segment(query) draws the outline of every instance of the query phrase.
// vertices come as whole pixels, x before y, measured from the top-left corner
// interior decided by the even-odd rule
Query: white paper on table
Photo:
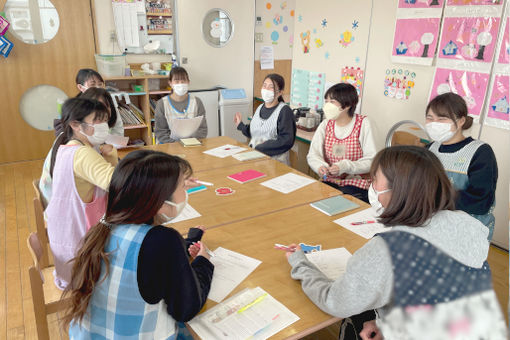
[[[382,224],[377,222],[375,223],[359,225],[350,225],[354,222],[367,221],[376,221],[377,214],[373,208],[368,208],[358,212],[338,219],[333,222],[367,239],[371,239],[374,235],[381,232],[385,232],[390,230],[392,228],[386,227]]]
[[[316,182],[316,180],[306,177],[302,176],[292,173],[287,173],[287,174],[276,177],[264,182],[260,183],[262,185],[285,194],[292,192],[312,183]]]
[[[335,280],[345,273],[348,261],[352,254],[344,248],[334,248],[336,249],[331,249],[313,252],[305,255],[309,261],[313,263],[316,267],[330,279]]]
[[[215,265],[211,286],[209,293],[208,298],[219,303],[253,271],[254,271],[261,261],[227,249],[220,247],[214,251],[214,256],[209,260]]]
[[[260,340],[269,338],[300,319],[299,317],[277,300],[259,287],[251,289],[245,289],[231,298],[199,315],[188,323],[201,339],[251,339]],[[237,312],[263,295],[262,300],[251,307],[240,313]]]
[[[127,146],[128,140],[129,142],[129,137],[120,136],[116,135],[108,134],[107,139],[106,137],[105,143],[108,144],[113,145],[116,149],[121,148]]]
[[[170,129],[172,138],[176,139],[187,138],[191,137],[198,129],[203,120],[204,116],[197,116],[197,117],[181,119],[172,119]]]
[[[176,218],[170,222],[175,223],[191,219],[196,218],[201,216],[202,215],[189,204],[187,204],[183,210]]]
[[[203,152],[206,154],[217,157],[221,158],[225,158],[229,156],[231,156],[247,149],[239,146],[227,144],[216,148],[205,151]]]
[[[270,69],[274,69],[274,51],[273,46],[261,46],[260,55],[260,66],[261,70]]]

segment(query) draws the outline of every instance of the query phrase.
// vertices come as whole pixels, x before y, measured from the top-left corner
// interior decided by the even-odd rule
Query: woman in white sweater
[[[358,101],[358,95],[356,90],[351,84],[340,83],[331,87],[325,94],[325,104],[323,108],[325,117],[324,121],[319,125],[312,139],[307,159],[310,168],[319,175],[324,182],[340,190],[345,194],[350,194],[368,203],[368,194],[367,190],[370,184],[369,172],[372,160],[376,153],[375,145],[369,120],[366,116],[354,114]]]
[[[288,261],[292,267],[291,277],[300,281],[307,296],[326,313],[343,318],[375,308],[380,316],[376,323],[380,331],[373,327],[364,339],[371,338],[372,331],[379,332],[387,339],[506,339],[506,326],[491,283],[491,273],[486,259],[488,254],[487,228],[479,221],[462,211],[454,211],[455,201],[455,192],[438,158],[431,152],[424,148],[412,146],[397,146],[382,150],[374,158],[370,173],[373,181],[369,190],[370,203],[379,215],[379,222],[392,229],[375,236],[352,255],[347,264],[346,272],[334,281],[329,279],[309,261],[296,245],[289,246],[293,251],[287,252]],[[461,337],[452,336],[452,330],[460,333]]]

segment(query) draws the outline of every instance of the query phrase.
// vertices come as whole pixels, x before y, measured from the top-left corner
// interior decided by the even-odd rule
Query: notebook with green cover
[[[341,196],[337,196],[315,202],[309,204],[316,209],[324,213],[329,216],[337,215],[344,212],[358,208],[359,206],[358,204],[347,199]]]

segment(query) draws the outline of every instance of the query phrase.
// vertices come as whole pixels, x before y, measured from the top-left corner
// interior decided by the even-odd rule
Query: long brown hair
[[[373,179],[379,168],[387,180],[391,195],[388,205],[380,216],[379,221],[387,226],[403,225],[413,227],[423,226],[435,213],[441,210],[455,210],[455,192],[439,159],[430,151],[423,147],[411,146],[394,146],[380,151],[375,157],[372,163],[370,172]]]
[[[473,122],[473,118],[470,116],[468,116],[468,109],[467,105],[465,101],[462,97],[457,94],[449,92],[437,96],[431,100],[427,106],[426,111],[425,111],[427,115],[430,109],[439,117],[445,117],[451,119],[457,128],[457,120],[465,117],[465,122],[461,128],[464,130],[468,129],[472,126]]]
[[[109,188],[105,217],[85,235],[82,246],[73,260],[72,279],[64,293],[62,299],[70,296],[71,306],[62,321],[66,328],[72,320],[81,322],[85,314],[96,285],[102,282],[109,274],[109,255],[104,249],[109,239],[111,229],[120,224],[152,224],[155,216],[165,200],[171,199],[181,176],[188,177],[192,172],[190,164],[184,159],[160,152],[145,150],[138,150],[131,153],[121,160],[114,171]],[[102,279],[101,276],[101,268],[104,261],[106,270]]]
[[[285,81],[284,79],[281,75],[274,73],[270,74],[269,74],[264,78],[264,82],[266,79],[270,79],[273,85],[273,91],[276,97],[276,92],[280,90],[283,94],[283,91],[285,87]],[[278,102],[284,102],[283,96],[281,93],[278,97]]]

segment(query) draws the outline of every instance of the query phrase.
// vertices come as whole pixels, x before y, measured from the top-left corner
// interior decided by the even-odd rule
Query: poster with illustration
[[[493,84],[491,90],[490,98],[487,109],[487,113],[486,124],[507,129],[510,129],[510,76],[501,74],[495,74]]]
[[[444,17],[441,41],[439,46],[438,57],[445,59],[452,59],[462,61],[473,61],[489,63],[492,61],[497,40],[500,19],[495,17]]]
[[[489,74],[485,73],[441,68],[436,68],[436,70],[432,87],[429,100],[440,94],[451,92],[458,94],[464,98],[468,107],[468,112],[476,119],[480,116],[487,90],[489,78]]]
[[[408,100],[414,90],[416,78],[416,73],[412,71],[403,69],[397,69],[386,69],[386,75],[384,81],[384,94],[386,97],[393,98],[400,100]]]
[[[412,18],[408,19],[397,19],[392,52],[392,61],[396,63],[407,63],[425,65],[431,65],[433,60],[438,38],[440,23],[440,18]]]
[[[510,23],[510,17],[509,19],[507,16],[504,30],[502,43],[500,49],[499,57],[498,59],[498,63],[505,64],[509,64],[510,62],[510,45],[509,41]]]
[[[322,108],[323,104],[324,95],[325,89],[325,77],[326,79],[325,73],[315,72],[310,72],[309,76],[308,95],[308,106],[316,110]]]
[[[488,6],[486,5],[495,6],[500,6],[503,4],[503,0],[448,0],[447,3],[448,6]]]
[[[399,8],[440,8],[443,6],[444,0],[399,0],[398,7]]]
[[[361,99],[362,94],[363,80],[364,72],[361,68],[357,67],[358,68],[352,67],[343,67],[341,73],[341,82],[346,83],[353,85],[356,89],[359,97]]]

